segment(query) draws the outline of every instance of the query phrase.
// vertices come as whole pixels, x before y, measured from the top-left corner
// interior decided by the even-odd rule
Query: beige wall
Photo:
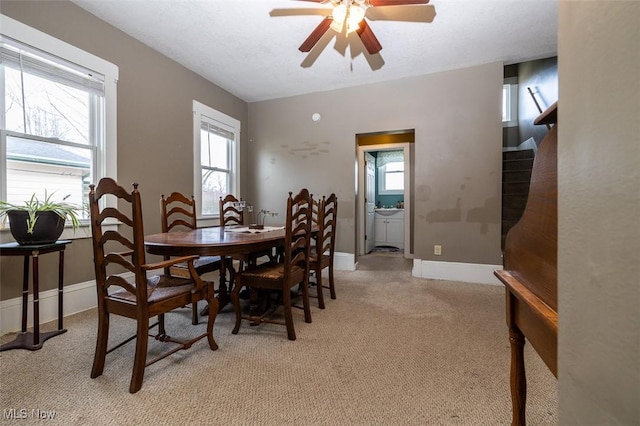
[[[151,49],[71,3],[66,1],[3,1],[0,12],[6,15],[113,63],[119,67],[117,110],[118,128],[118,181],[126,186],[137,180],[142,195],[145,229],[146,233],[160,232],[159,213],[159,195],[176,190],[189,194],[193,193],[192,124],[192,100],[197,100],[241,121],[243,131],[247,126],[247,104],[173,61]],[[94,280],[91,239],[76,239],[66,251],[65,283],[70,284]],[[21,258],[5,257],[1,261],[2,300],[19,296],[22,276]],[[42,257],[41,278],[41,290],[56,287],[55,256],[48,255]],[[2,232],[2,240],[10,240],[10,233]],[[242,145],[247,141],[244,131]]]
[[[636,424],[640,418],[640,311],[639,278],[640,228],[637,222],[640,200],[639,81],[640,3],[631,1],[609,2],[578,2],[561,0],[559,22],[559,83],[560,87],[559,168],[559,371],[561,424]],[[499,245],[498,178],[499,167],[495,163],[500,144],[500,129],[493,116],[499,112],[500,65],[491,65],[346,91],[312,95],[251,105],[251,137],[255,140],[249,144],[251,187],[257,205],[274,209],[284,201],[282,189],[308,186],[316,193],[336,192],[341,199],[340,250],[353,250],[355,134],[382,130],[416,128],[417,215],[416,219],[417,255],[427,258],[430,245],[441,240],[446,256],[452,246],[453,259],[495,263]],[[168,188],[189,192],[191,185],[190,147],[185,149],[191,137],[190,101],[197,99],[247,123],[246,104],[67,2],[1,2],[2,13],[85,49],[120,66],[118,98],[119,178],[123,183],[139,179],[143,193],[147,231],[157,231],[157,197]],[[75,241],[68,249],[67,283],[93,279],[89,240]],[[4,258],[1,265],[2,299],[17,297],[17,291],[7,283],[20,280],[20,260]],[[324,117],[319,124],[312,123],[309,115],[318,110]],[[56,264],[45,256],[42,269]],[[488,252],[470,254],[466,243],[478,251]],[[171,175],[165,172],[166,167],[175,167]],[[331,167],[318,164],[331,159]]]
[[[1,13],[114,63],[119,67],[118,96],[118,181],[124,184],[139,181],[144,206],[145,232],[159,232],[158,201],[161,193],[171,191],[192,192],[192,99],[197,100],[242,121],[243,192],[258,207],[281,211],[287,191],[307,186],[316,194],[336,192],[340,200],[338,250],[355,253],[355,134],[401,129],[416,129],[415,212],[413,231],[415,252],[417,258],[459,262],[500,264],[500,163],[501,129],[499,119],[502,67],[500,63],[381,84],[259,103],[250,106],[251,128],[247,125],[249,116],[247,104],[67,1],[33,1],[23,2],[3,1]],[[65,284],[94,279],[90,239],[78,239],[68,248]],[[21,268],[19,258],[2,258],[2,300],[20,295]],[[44,256],[41,290],[55,288],[55,275],[43,272],[51,270],[55,260]],[[433,258],[433,244],[443,245],[443,257]],[[309,116],[316,111],[324,116],[319,123],[313,123]],[[0,238],[10,240],[6,231]]]
[[[586,2],[561,1],[559,12],[559,166],[559,220],[558,275],[559,297],[559,392],[561,424],[628,425],[640,423],[640,226],[639,221],[640,203],[640,1]]]
[[[446,261],[489,264],[501,264],[500,242],[501,200],[501,167],[502,131],[500,115],[503,66],[499,62],[476,67],[395,81],[250,104],[249,150],[250,154],[249,195],[259,208],[282,209],[287,191],[307,187],[314,194],[320,195],[335,192],[339,200],[338,251],[355,253],[356,219],[355,188],[356,134],[411,129],[415,129],[414,250],[416,258]],[[433,244],[442,244],[443,256],[433,257]],[[310,117],[315,112],[321,113],[322,121],[314,123]]]

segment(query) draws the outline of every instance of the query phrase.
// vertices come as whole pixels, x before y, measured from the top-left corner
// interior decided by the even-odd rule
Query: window
[[[81,207],[87,204],[88,185],[107,175],[116,178],[115,135],[115,102],[117,67],[103,60],[11,19],[0,15],[2,31],[0,38],[0,126],[0,156],[2,163],[0,197],[8,202],[21,204],[35,193],[41,199],[46,191],[56,201],[64,200],[79,206],[78,216],[87,220],[87,212]]]
[[[204,219],[213,219],[219,217],[219,198],[231,193],[238,197],[239,187],[239,178],[238,167],[239,161],[238,148],[240,133],[240,125],[239,121],[194,100],[194,184],[196,201],[199,208],[198,217]]]
[[[404,155],[403,151],[384,151],[377,154],[376,163],[378,171],[378,193],[381,195],[387,195],[404,194]]]
[[[518,125],[518,118],[517,114],[518,110],[518,86],[516,78],[510,78],[505,80],[505,84],[503,84],[502,109],[502,117],[503,127],[513,127]]]

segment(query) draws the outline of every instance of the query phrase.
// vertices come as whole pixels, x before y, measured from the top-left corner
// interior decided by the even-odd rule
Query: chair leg
[[[140,390],[143,380],[147,354],[148,344],[149,317],[144,317],[142,318],[138,318],[137,323],[137,328],[136,347],[132,374],[129,391],[131,393],[135,393]]]
[[[197,301],[193,301],[195,302],[192,302],[192,325],[196,325],[199,323],[198,316],[198,305]]]
[[[287,290],[283,292],[283,303],[285,322],[287,330],[288,340],[296,340],[295,330],[294,330],[292,310],[291,301],[291,291]],[[306,315],[308,300],[305,303],[305,318]]]
[[[236,281],[234,285],[233,289],[231,293],[231,301],[233,305],[235,313],[236,320],[235,321],[235,325],[232,331],[232,334],[237,334],[240,328],[241,322],[241,313],[240,300],[239,295],[241,286],[241,278],[236,276]]]
[[[158,317],[158,334],[161,335],[166,335],[165,322],[165,318],[164,314],[159,314]]]
[[[329,277],[329,283],[330,295],[331,299],[336,299],[336,294],[334,280],[334,275],[333,262],[331,262],[328,269]]]
[[[308,277],[304,282],[303,280],[302,291],[303,305],[305,320],[305,322],[310,323],[312,322],[311,312],[310,305],[310,299],[309,292]]]
[[[99,313],[98,324],[98,329],[96,342],[96,346],[93,365],[90,378],[95,378],[101,375],[104,369],[107,350],[109,329],[109,314],[101,309]]]
[[[320,264],[318,264],[318,266],[315,271],[316,279],[317,295],[318,301],[318,305],[320,309],[325,309],[325,305],[323,293],[322,278],[322,270]]]

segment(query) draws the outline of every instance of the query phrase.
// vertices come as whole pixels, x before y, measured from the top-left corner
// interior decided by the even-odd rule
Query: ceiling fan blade
[[[364,18],[360,23],[357,32],[365,47],[369,53],[373,55],[378,53],[382,49],[381,45],[375,36],[373,32]]]
[[[332,10],[324,8],[293,8],[289,9],[272,9],[269,14],[271,17],[288,16],[316,15],[327,16],[331,14]]]
[[[383,20],[387,20],[409,22],[420,22],[429,23],[433,22],[436,14],[434,6],[404,6],[402,7],[370,7],[366,9],[366,18],[372,21]]]
[[[368,0],[368,3],[372,6],[390,6],[407,5],[428,4],[430,0]]]
[[[316,44],[322,37],[330,27],[330,26],[333,21],[332,17],[326,17],[312,32],[299,48],[300,52],[309,52]]]

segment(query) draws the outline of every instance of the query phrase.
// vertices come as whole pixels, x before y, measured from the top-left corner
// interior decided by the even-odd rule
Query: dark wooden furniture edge
[[[558,122],[557,117],[557,112],[558,102],[556,101],[538,116],[534,121],[534,125],[541,125],[554,124]]]
[[[507,323],[509,328],[518,327],[526,336],[553,374],[557,377],[557,346],[558,324],[558,313],[533,293],[508,271],[499,270],[494,273],[505,286],[508,292],[516,298],[516,303],[507,301]],[[554,336],[555,338],[542,343],[541,333]],[[528,321],[522,321],[523,316],[527,317]]]
[[[557,343],[558,333],[557,290],[557,145],[557,112],[557,101],[535,119],[535,124],[546,124],[549,131],[540,144],[533,164],[526,206],[520,220],[507,232],[504,250],[504,269],[494,273],[505,286],[505,305],[511,352],[510,382],[512,402],[512,425],[521,426],[526,425],[526,396],[527,392],[524,353],[524,344],[528,340],[553,374],[557,377]]]

